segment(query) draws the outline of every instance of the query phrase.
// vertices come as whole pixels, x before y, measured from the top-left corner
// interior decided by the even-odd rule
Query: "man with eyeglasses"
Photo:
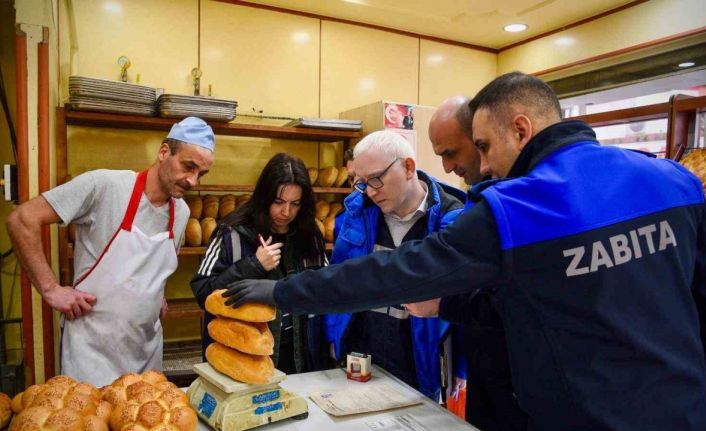
[[[425,238],[429,234],[441,230],[459,215],[463,207],[461,200],[464,196],[461,191],[439,183],[421,171],[417,171],[414,152],[408,142],[398,134],[388,131],[379,131],[366,136],[355,148],[353,156],[355,160],[355,191],[345,199],[345,211],[337,219],[337,235],[331,261],[336,263],[381,250],[393,250],[403,242]],[[441,386],[440,354],[443,350],[441,346],[448,335],[457,329],[441,319],[412,317],[404,307],[399,304],[351,314],[330,315],[326,317],[326,338],[332,344],[336,360],[351,351],[364,352],[372,355],[373,362],[433,399],[439,399]],[[457,354],[454,374],[465,379],[465,363]],[[456,351],[460,353],[460,346],[456,346]]]

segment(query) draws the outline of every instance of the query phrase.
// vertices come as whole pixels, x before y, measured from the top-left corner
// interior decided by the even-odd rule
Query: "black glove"
[[[235,308],[246,303],[260,303],[275,306],[274,295],[274,289],[276,282],[275,280],[261,279],[250,279],[235,282],[228,284],[225,291],[222,296],[228,298],[224,304]]]

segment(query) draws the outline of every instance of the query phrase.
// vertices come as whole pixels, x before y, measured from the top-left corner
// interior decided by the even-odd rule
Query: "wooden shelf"
[[[68,106],[56,108],[56,183],[61,184],[69,180],[68,163],[69,144],[68,133],[68,125],[74,126],[138,130],[169,131],[177,119],[114,114],[91,112],[73,111]],[[348,148],[352,142],[362,137],[362,132],[307,128],[300,128],[233,123],[209,122],[215,134],[219,135],[282,139],[319,142],[343,142],[344,148]],[[59,257],[60,277],[62,285],[70,285],[73,278],[72,272],[73,248],[68,239],[67,229],[59,229]],[[253,185],[202,185],[194,188],[195,191],[216,192],[243,192],[248,193],[254,190]],[[314,187],[314,193],[350,194],[352,188]],[[201,256],[205,254],[205,247],[182,247],[179,256]],[[332,250],[332,244],[326,244],[326,250]]]
[[[200,256],[204,255],[206,251],[206,247],[194,247],[182,246],[179,252],[179,256]],[[68,254],[68,258],[72,260],[74,256],[74,252],[73,245],[69,243],[67,249]],[[325,243],[325,251],[333,251],[333,243]]]
[[[208,191],[231,192],[253,192],[255,187],[254,185],[225,185],[204,184],[198,185],[192,188],[191,191]],[[352,192],[352,188],[342,187],[343,188],[331,187],[313,187],[314,193],[326,193],[345,194],[349,194]]]
[[[199,317],[203,315],[203,310],[198,305],[197,301],[193,298],[185,298],[181,299],[167,299],[168,307],[168,311],[165,319],[177,319],[191,317]]]
[[[208,122],[215,134],[220,135],[266,138],[319,141],[333,142],[360,138],[363,134],[359,132],[308,128],[301,128],[261,125],[215,122]],[[168,131],[178,119],[172,118],[164,118],[77,111],[65,107],[65,120],[67,125],[143,130]]]
[[[178,255],[183,256],[199,256],[204,255],[206,251],[206,247],[194,247],[182,246]],[[333,243],[325,243],[325,251],[333,251]]]
[[[190,247],[184,246],[180,248],[179,252],[179,256],[199,256],[204,255],[206,251],[206,247]]]

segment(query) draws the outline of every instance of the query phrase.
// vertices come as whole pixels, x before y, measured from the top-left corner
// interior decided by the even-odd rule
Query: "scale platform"
[[[304,398],[283,389],[279,385],[287,376],[277,369],[268,384],[248,384],[236,381],[212,368],[209,363],[200,363],[193,366],[194,370],[199,376],[190,386],[187,393],[192,407],[196,410],[198,415],[214,429],[220,431],[240,431],[249,429],[288,418],[305,419],[308,415],[308,405]]]

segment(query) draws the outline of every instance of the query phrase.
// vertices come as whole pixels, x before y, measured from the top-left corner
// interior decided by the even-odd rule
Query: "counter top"
[[[376,412],[339,417],[329,415],[319,408],[308,396],[311,392],[340,390],[349,387],[370,384],[347,380],[344,369],[338,369],[290,375],[279,385],[285,389],[304,397],[308,403],[309,417],[303,420],[289,419],[256,428],[257,430],[302,431],[322,430],[353,431],[447,431],[478,430],[390,374],[381,368],[373,365],[373,377],[370,382],[385,382],[400,386],[400,391],[413,391],[423,399],[422,404],[380,412]],[[200,420],[197,431],[211,431],[209,426]]]

